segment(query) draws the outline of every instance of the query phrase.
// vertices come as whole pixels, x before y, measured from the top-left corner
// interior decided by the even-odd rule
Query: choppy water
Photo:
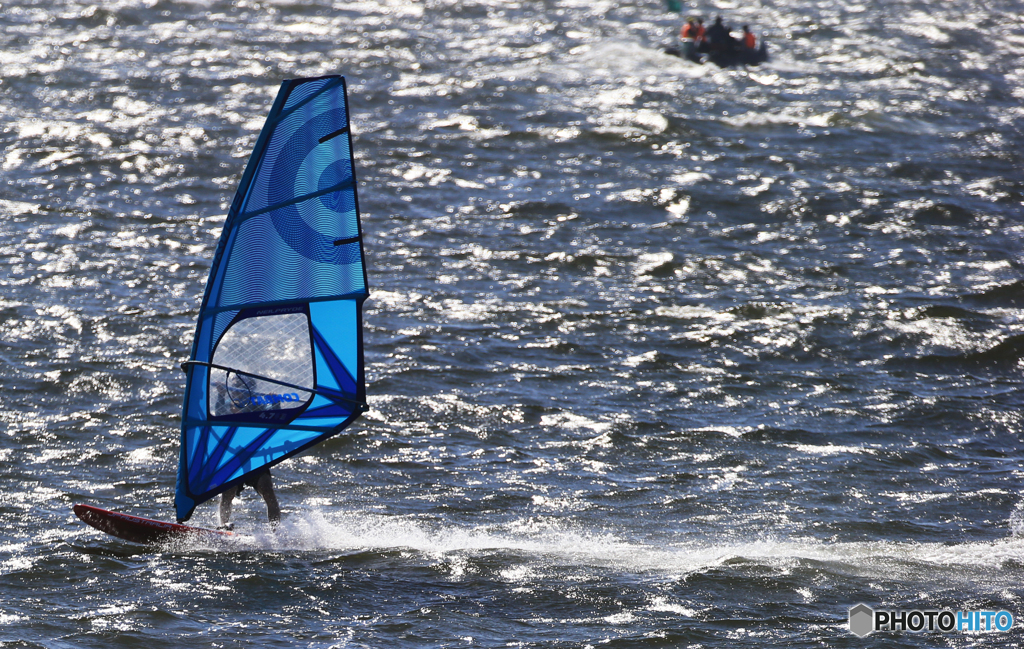
[[[62,2],[17,0],[0,4],[0,286],[0,647],[754,647],[758,646],[1019,646],[1024,572],[1020,482],[1024,329],[1022,122],[1024,34],[1016,1],[767,0],[717,5],[731,21],[767,34],[774,60],[756,70],[704,68],[659,53],[681,24],[661,3],[561,2]],[[261,502],[245,499],[235,514],[249,540],[229,546],[146,548],[103,537],[70,514],[76,502],[171,519],[183,361],[219,228],[245,161],[281,79],[341,72],[349,81],[371,287],[366,338],[371,413],[350,431],[275,472],[287,522],[278,536],[263,529]],[[880,607],[1009,609],[1019,620],[1010,634],[894,634],[871,642],[848,634],[847,608],[861,601]],[[212,504],[193,520],[213,522]],[[714,5],[686,7],[713,16]]]

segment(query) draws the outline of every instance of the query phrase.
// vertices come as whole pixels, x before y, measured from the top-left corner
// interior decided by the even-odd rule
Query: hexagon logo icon
[[[849,609],[849,628],[850,632],[859,637],[864,637],[873,631],[873,610],[865,604],[861,603]]]

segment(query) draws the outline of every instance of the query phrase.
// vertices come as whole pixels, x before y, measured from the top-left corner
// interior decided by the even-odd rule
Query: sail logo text
[[[908,631],[913,632],[936,631],[947,633],[955,631],[964,632],[1006,632],[1013,626],[1014,618],[1010,612],[1005,610],[994,611],[910,610],[875,610],[862,603],[849,609],[849,631],[860,638],[877,631]]]
[[[289,393],[287,394],[267,394],[254,396],[250,398],[250,405],[258,406],[267,405],[272,405],[285,402],[298,402],[302,400],[297,393]]]

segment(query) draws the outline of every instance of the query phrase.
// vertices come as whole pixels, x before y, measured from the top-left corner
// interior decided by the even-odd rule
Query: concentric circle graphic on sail
[[[255,473],[292,456],[343,430],[365,410],[361,306],[368,295],[344,79],[338,76],[284,81],[244,172],[223,229],[201,307],[191,358],[188,362],[176,498],[178,520],[187,520],[196,506]]]
[[[355,211],[354,194],[348,191],[354,184],[351,164],[346,160],[327,160],[317,152],[322,134],[340,119],[344,119],[344,111],[331,110],[315,117],[291,134],[271,168],[266,200],[271,204],[282,206],[269,212],[273,224],[278,235],[294,250],[307,258],[328,263],[352,264],[359,252],[353,245],[336,245],[337,241],[351,238],[354,233],[344,231],[345,219],[336,219],[335,214],[347,214]],[[320,200],[293,202],[294,196],[316,196]]]

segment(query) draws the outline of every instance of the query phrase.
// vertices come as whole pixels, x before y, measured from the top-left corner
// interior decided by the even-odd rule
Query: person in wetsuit
[[[253,488],[266,502],[269,523],[276,526],[281,518],[280,507],[274,491],[271,475],[268,469],[256,475],[252,476],[222,493],[219,510],[220,527],[226,529],[232,529],[230,521],[233,499],[247,486]]]

